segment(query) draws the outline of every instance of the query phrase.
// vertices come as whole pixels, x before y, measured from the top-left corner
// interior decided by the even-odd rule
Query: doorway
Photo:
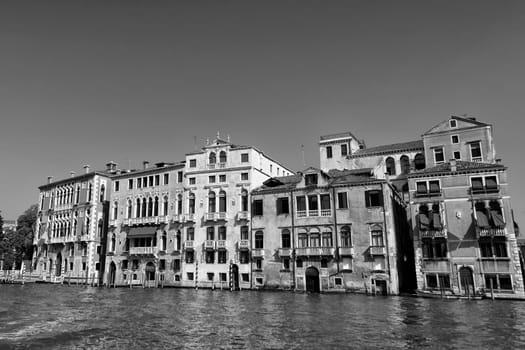
[[[459,269],[459,271],[461,287],[465,296],[473,296],[475,293],[474,285],[473,276],[471,268],[467,267],[464,266]]]
[[[239,290],[239,269],[237,265],[236,264],[232,264],[231,267],[231,274],[230,278],[231,282],[231,286],[233,290]]]
[[[146,281],[154,281],[155,279],[155,267],[154,263],[150,262],[148,262],[145,268],[146,276]]]
[[[114,262],[111,262],[109,269],[108,284],[108,286],[114,286],[115,284],[116,270],[116,266]]]
[[[306,291],[309,292],[319,293],[320,291],[319,272],[317,268],[313,267],[308,267],[305,272],[306,284]]]
[[[56,263],[55,267],[56,271],[55,270],[56,276],[61,276],[62,268],[62,258],[61,253],[58,253],[56,259]]]

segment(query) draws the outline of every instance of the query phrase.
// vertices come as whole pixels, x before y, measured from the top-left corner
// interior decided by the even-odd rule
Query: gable
[[[455,130],[468,129],[468,128],[489,126],[489,124],[477,121],[476,118],[451,116],[450,118],[446,120],[441,122],[423,134],[423,136],[431,134],[434,134],[446,132],[452,132]],[[455,122],[456,127],[451,127],[451,121]]]

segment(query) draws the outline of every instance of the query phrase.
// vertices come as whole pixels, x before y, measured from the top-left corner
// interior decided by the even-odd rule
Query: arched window
[[[248,240],[249,238],[249,230],[248,226],[244,225],[240,227],[240,234],[241,240]]]
[[[154,216],[153,215],[153,199],[150,197],[148,200],[148,217]]]
[[[209,240],[214,240],[215,238],[214,233],[215,231],[213,226],[209,226],[211,227],[207,227],[207,232],[206,239]]]
[[[88,201],[91,201],[92,199],[92,193],[93,187],[92,183],[89,183],[88,190]]]
[[[415,170],[418,170],[425,169],[426,165],[425,158],[423,154],[419,153],[417,155],[416,153],[414,160],[414,164]]]
[[[142,217],[146,217],[147,211],[147,199],[145,198],[143,198],[142,203],[142,211],[141,215]]]
[[[141,203],[140,198],[137,198],[136,201],[136,218],[139,218],[141,213]]]
[[[340,233],[341,235],[341,247],[346,247],[344,248],[351,247],[352,247],[351,233],[350,228],[349,226],[343,226]]]
[[[194,193],[190,193],[189,196],[189,214],[194,214],[195,212],[195,195]]]
[[[112,234],[111,242],[110,247],[110,251],[113,252],[115,251],[116,243],[116,239],[115,234]]]
[[[127,202],[127,217],[128,219],[132,217],[132,202],[129,198]]]
[[[163,231],[162,234],[161,239],[161,243],[160,241],[161,245],[160,248],[163,252],[164,251],[166,250],[167,242],[167,235],[165,231]]]
[[[183,198],[182,194],[179,194],[177,197],[177,212],[179,215],[183,213]]]
[[[226,240],[226,227],[224,226],[220,226],[218,230],[218,240]]]
[[[105,198],[105,185],[101,185],[100,194],[100,202],[103,202]]]
[[[291,239],[290,232],[288,229],[284,229],[282,232],[281,239],[282,242],[281,243],[282,248],[291,248]]]
[[[226,192],[225,191],[221,191],[219,194],[219,212],[226,212],[227,210],[226,200],[227,200],[226,196]]]
[[[194,239],[194,227],[188,227],[187,230],[187,236],[186,240],[191,241],[195,240]]]
[[[241,211],[248,211],[248,193],[247,191],[243,189],[241,193]]]
[[[154,216],[158,216],[159,214],[159,199],[156,195],[155,197],[154,204]]]
[[[115,201],[113,207],[113,219],[116,220],[118,216],[118,203],[119,202]]]
[[[400,161],[401,171],[402,174],[408,174],[410,171],[410,161],[408,156],[404,155],[400,157]]]
[[[163,215],[166,216],[168,215],[168,196],[164,196],[163,201]]]
[[[216,212],[216,197],[214,192],[210,192],[209,194],[208,203],[208,212],[212,213]]]
[[[221,151],[219,157],[219,162],[222,163],[226,163],[227,159],[227,156],[225,151]]]
[[[395,162],[394,158],[390,157],[388,157],[385,162],[386,164],[386,172],[390,175],[396,175]]]
[[[256,231],[255,236],[255,247],[256,249],[260,249],[264,248],[264,235],[262,231]]]
[[[79,203],[80,195],[80,185],[78,185],[76,189],[76,196],[75,203]]]
[[[216,162],[216,154],[213,152],[212,151],[209,155],[209,164],[215,164]]]

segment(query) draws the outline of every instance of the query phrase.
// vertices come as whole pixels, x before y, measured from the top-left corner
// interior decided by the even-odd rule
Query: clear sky
[[[121,167],[139,167],[142,161],[182,160],[185,153],[194,150],[194,136],[200,145],[220,131],[222,136],[230,135],[233,143],[253,145],[296,170],[302,170],[301,143],[305,146],[307,164],[317,166],[319,135],[350,130],[370,146],[418,139],[423,132],[453,114],[468,114],[495,125],[496,148],[499,156],[509,168],[516,217],[523,228],[525,221],[525,187],[519,181],[525,170],[523,133],[525,129],[525,1],[516,1],[208,1],[1,1],[0,8],[0,207],[5,218],[14,218],[38,199],[38,187],[52,174],[56,179],[69,176],[70,170],[81,172],[83,163],[102,170],[107,160],[117,161]]]

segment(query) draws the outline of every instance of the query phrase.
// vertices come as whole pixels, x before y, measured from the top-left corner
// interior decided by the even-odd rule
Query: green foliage
[[[3,255],[4,263],[4,269],[11,269],[14,262],[17,269],[20,267],[22,260],[30,260],[32,257],[32,244],[37,214],[38,210],[38,206],[34,204],[18,217],[16,230],[8,230],[3,236],[0,242],[0,259]]]

